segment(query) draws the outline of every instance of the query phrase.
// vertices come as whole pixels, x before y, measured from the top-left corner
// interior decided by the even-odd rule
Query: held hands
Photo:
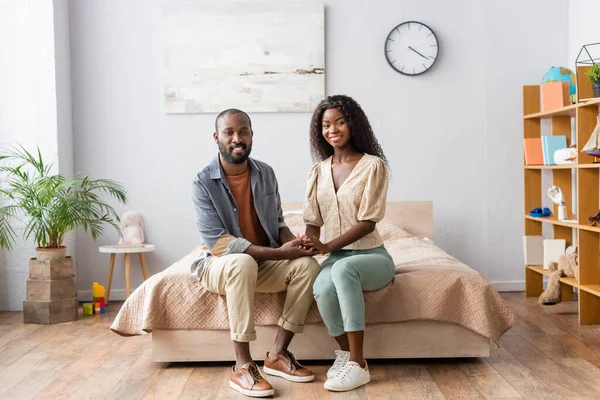
[[[303,235],[301,238],[305,247],[315,249],[315,254],[320,254],[324,255],[330,253],[331,249],[327,245],[322,243],[318,238],[312,235]]]
[[[315,248],[309,248],[305,246],[303,240],[300,238],[296,238],[283,244],[279,249],[282,253],[285,259],[293,259],[305,256],[311,256],[316,254]]]
[[[305,235],[301,236],[297,236],[293,239],[284,243],[279,249],[283,254],[286,259],[292,259],[304,256],[323,255],[330,253],[331,251],[328,246],[324,244],[317,238],[311,235]]]

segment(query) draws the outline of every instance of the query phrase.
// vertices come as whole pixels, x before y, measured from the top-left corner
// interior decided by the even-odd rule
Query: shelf
[[[576,113],[576,110],[578,106],[576,103],[575,105],[571,105],[564,107],[555,109],[550,111],[540,112],[532,114],[524,115],[524,119],[550,118],[556,116],[566,116],[575,117]]]
[[[535,169],[533,170],[542,169],[566,169],[589,168],[599,168],[600,170],[600,163],[594,163],[592,164],[576,164],[554,165],[524,165],[524,169]]]
[[[532,217],[526,214],[525,218],[530,220],[539,221],[545,223],[562,226],[589,231],[596,232],[600,232],[600,226],[583,225],[583,224],[563,222],[558,220],[556,216],[542,217]],[[578,219],[574,214],[571,219]]]
[[[580,289],[596,296],[599,296],[600,298],[600,284],[596,284],[598,285],[582,285],[581,284]]]
[[[527,219],[548,223],[555,225],[570,227],[575,229],[579,227],[577,223],[572,223],[559,221],[556,216],[552,215],[548,217],[533,217],[529,215],[526,214],[525,217]],[[571,219],[577,220],[577,216],[573,215],[572,214]],[[595,228],[593,227],[588,227],[591,228]]]
[[[592,285],[580,285],[575,278],[567,277],[560,278],[560,282],[566,284],[575,288],[578,288],[593,295],[600,297],[600,284]],[[530,270],[545,276],[549,276],[553,273],[551,271],[543,268],[543,266],[537,265],[527,265],[526,268]]]
[[[556,116],[566,116],[575,117],[576,113],[576,109],[580,107],[596,107],[600,106],[600,98],[596,98],[594,99],[572,105],[567,106],[549,111],[541,112],[525,115],[523,119],[527,119],[550,118]]]
[[[578,229],[595,232],[600,232],[600,226],[594,226],[596,227],[589,225],[578,225]]]
[[[526,169],[573,169],[578,167],[578,165],[576,164],[566,164],[564,165],[524,165],[525,170]]]
[[[582,101],[576,105],[579,107],[587,107],[600,106],[600,98],[595,98],[590,100],[584,101]]]
[[[546,276],[550,276],[552,272],[549,270],[543,268],[542,266],[538,265],[527,265],[526,268],[530,270]],[[580,286],[575,278],[565,277],[560,278],[561,282],[573,287],[577,288],[581,287]],[[600,289],[600,285],[596,285],[596,286]],[[594,285],[586,285],[590,287]]]

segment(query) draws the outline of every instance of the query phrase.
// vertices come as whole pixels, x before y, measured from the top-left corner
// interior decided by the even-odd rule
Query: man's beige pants
[[[304,324],[309,309],[313,301],[313,284],[320,271],[320,267],[317,261],[312,257],[303,257],[292,260],[270,260],[257,262],[254,258],[246,254],[233,254],[209,259],[204,268],[200,283],[206,290],[226,296],[231,334],[231,339],[240,342],[247,342],[256,340],[256,336],[254,320],[254,298],[255,292],[268,293],[287,292],[282,315],[278,323],[282,328],[295,333],[302,333]]]

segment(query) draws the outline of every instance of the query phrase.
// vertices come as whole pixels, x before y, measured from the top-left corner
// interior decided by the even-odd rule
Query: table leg
[[[130,254],[126,252],[125,257],[125,267],[126,287],[126,298],[128,298],[130,294]]]
[[[113,273],[114,266],[116,255],[116,253],[111,253],[110,257],[109,266],[108,282],[107,286],[107,290],[105,294],[105,304],[108,304],[110,292]]]
[[[146,267],[145,263],[144,254],[142,253],[138,253],[139,258],[142,271],[144,278],[144,280],[147,280],[148,276]]]

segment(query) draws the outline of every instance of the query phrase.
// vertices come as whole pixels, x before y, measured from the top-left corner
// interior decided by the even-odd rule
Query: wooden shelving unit
[[[596,117],[600,111],[600,98],[546,112],[540,112],[540,85],[523,86],[523,138],[539,138],[542,133],[542,119],[550,120],[550,134],[567,136],[567,145],[570,145],[571,127],[575,123],[578,163],[573,165],[548,166],[524,165],[524,215],[525,235],[542,235],[543,223],[552,224],[552,238],[565,239],[568,246],[574,244],[578,246],[579,260],[579,282],[573,278],[561,278],[561,287],[563,301],[572,301],[574,288],[578,288],[578,311],[580,325],[600,324],[600,226],[594,227],[588,224],[587,218],[597,213],[600,207],[600,163],[594,164],[594,158],[580,151],[587,141],[596,124]],[[574,197],[572,190],[574,178],[577,204],[577,215],[569,215],[569,218],[578,221],[573,223],[557,221],[557,205],[553,205],[553,216],[542,218],[528,216],[529,211],[542,205],[542,199],[547,188],[542,188],[542,174],[543,170],[549,170],[552,175],[552,184],[561,187],[567,201],[567,209],[571,210]],[[526,265],[526,296],[540,296],[543,291],[543,277],[551,274],[542,266]],[[577,243],[573,243],[574,237],[578,238]]]

